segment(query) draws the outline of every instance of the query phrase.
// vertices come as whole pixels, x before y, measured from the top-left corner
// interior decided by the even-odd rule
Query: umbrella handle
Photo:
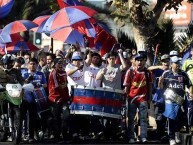
[[[7,54],[7,49],[5,44],[5,54]]]

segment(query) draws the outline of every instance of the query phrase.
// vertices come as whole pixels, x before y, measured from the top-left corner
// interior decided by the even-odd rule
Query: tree
[[[138,51],[144,50],[148,51],[152,49],[152,44],[150,43],[154,38],[157,34],[156,27],[159,19],[161,15],[162,11],[167,10],[174,8],[177,12],[179,6],[183,0],[157,0],[157,3],[153,6],[155,7],[150,7],[145,1],[141,0],[113,0],[112,4],[111,5],[111,9],[112,13],[111,14],[114,18],[114,20],[117,24],[118,22],[120,26],[122,26],[128,23],[131,23],[132,25],[134,39],[136,43]],[[193,0],[189,0],[190,3]]]

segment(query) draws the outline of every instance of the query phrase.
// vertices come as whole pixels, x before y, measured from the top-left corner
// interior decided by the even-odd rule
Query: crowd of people
[[[66,53],[58,49],[55,54],[51,53],[40,52],[36,57],[32,56],[28,53],[16,55],[12,55],[8,54],[2,57],[1,62],[0,74],[6,78],[0,77],[0,83],[4,86],[8,83],[33,84],[34,88],[38,88],[44,97],[43,102],[34,98],[39,93],[29,90],[24,90],[23,101],[19,107],[12,105],[11,108],[16,109],[21,109],[22,125],[21,129],[22,133],[21,139],[25,141],[32,142],[36,140],[40,140],[46,137],[52,138],[57,141],[62,139],[67,140],[85,139],[89,138],[100,139],[117,139],[118,132],[125,131],[125,137],[129,143],[134,143],[138,140],[143,143],[148,142],[148,108],[152,102],[154,106],[156,125],[157,123],[156,133],[161,141],[169,141],[170,145],[174,145],[181,142],[179,135],[180,130],[185,123],[181,116],[189,116],[187,123],[190,128],[191,124],[191,112],[192,110],[191,101],[193,97],[192,83],[193,79],[193,71],[192,58],[187,60],[183,63],[181,68],[181,60],[178,55],[178,51],[171,51],[170,54],[165,54],[161,56],[160,65],[148,66],[146,62],[148,58],[147,53],[142,51],[137,53],[136,49],[131,50],[129,49],[108,52],[105,56],[101,57],[99,53],[88,48],[85,53],[81,52],[79,48],[75,46],[71,46]],[[112,92],[118,90],[121,92],[123,97],[122,106],[124,106],[124,111],[120,111],[121,118],[112,117],[106,116],[101,112],[94,116],[89,110],[87,115],[79,113],[71,114],[71,104],[73,101],[73,89],[78,86],[83,86],[96,90],[99,88],[105,92],[109,88]],[[136,118],[138,118],[138,124],[140,128],[139,134],[135,132]],[[89,102],[91,106],[94,104],[100,106],[105,105],[100,102]],[[45,111],[39,108],[38,105],[46,105]],[[110,98],[114,96],[107,96]]]

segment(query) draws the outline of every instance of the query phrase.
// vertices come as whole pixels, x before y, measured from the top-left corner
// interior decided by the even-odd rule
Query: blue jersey
[[[46,78],[44,73],[39,71],[37,71],[34,73],[32,73],[28,71],[24,71],[22,74],[22,76],[25,80],[26,79],[30,76],[28,75],[32,75],[33,76],[33,80],[29,83],[37,82],[40,82],[40,84],[47,84]]]
[[[22,76],[25,80],[30,76],[28,75],[32,75],[33,76],[33,80],[30,81],[30,83],[34,83],[47,84],[46,78],[44,73],[39,71],[34,72],[36,73],[31,73],[28,69],[28,71],[23,71]],[[35,102],[34,98],[32,94],[32,92],[28,91],[24,91],[24,100],[25,100],[30,103]]]
[[[176,93],[180,96],[183,97],[185,94],[185,87],[186,85],[188,89],[191,85],[192,87],[192,84],[186,72],[185,72],[181,70],[179,70],[179,72],[175,74],[171,71],[173,70],[168,70],[164,72],[162,76],[163,76],[164,80],[163,84],[164,88],[164,89],[169,88],[170,88]]]

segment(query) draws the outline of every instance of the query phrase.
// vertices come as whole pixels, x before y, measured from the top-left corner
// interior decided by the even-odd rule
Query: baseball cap
[[[171,50],[169,54],[171,58],[173,56],[178,56],[178,52],[174,50],[172,52]]]
[[[165,54],[161,56],[161,61],[166,59],[170,59],[170,56],[167,54]]]
[[[170,62],[173,63],[179,62],[180,61],[179,58],[180,57],[174,56],[170,58]]]
[[[63,59],[61,58],[55,58],[53,62],[54,62],[53,66],[54,66],[59,62],[63,62]]]
[[[82,60],[81,53],[82,52],[76,51],[74,53],[73,51],[72,60]]]
[[[135,60],[142,59],[147,59],[147,57],[144,53],[140,53],[135,56]]]

